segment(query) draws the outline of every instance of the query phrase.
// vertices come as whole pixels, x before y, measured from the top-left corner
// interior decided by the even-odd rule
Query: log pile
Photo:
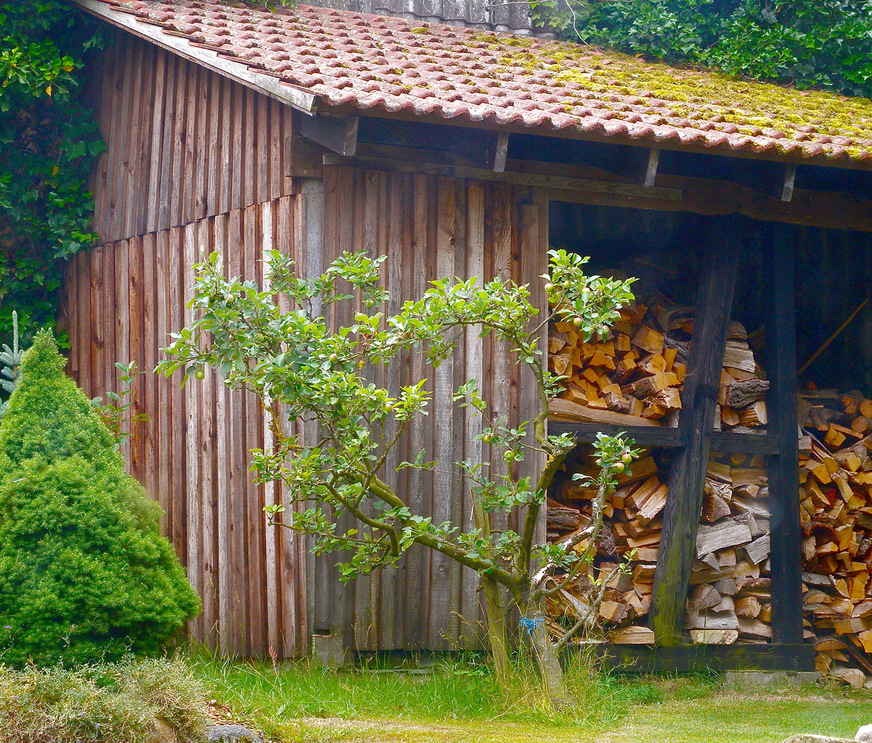
[[[629,426],[677,426],[693,325],[694,308],[676,306],[662,299],[648,304],[637,303],[621,310],[621,318],[612,326],[607,337],[584,342],[572,321],[552,323],[548,341],[550,371],[562,377],[563,390],[551,408],[552,416],[570,420]],[[736,321],[730,323],[719,394],[716,428],[738,432],[761,431],[768,421],[765,397],[769,386],[749,344],[746,329]]]
[[[707,467],[704,490],[704,499],[696,543],[696,559],[692,568],[687,606],[686,625],[692,642],[699,644],[767,643],[771,638],[771,584],[769,574],[770,543],[767,476],[762,457],[734,454],[726,456],[713,456]]]
[[[767,642],[771,637],[771,607],[769,571],[769,534],[766,479],[760,458],[734,454],[729,461],[710,463],[705,496],[688,601],[687,628],[693,643],[728,644],[735,642]],[[623,573],[612,577],[597,616],[607,630],[609,641],[618,644],[650,644],[654,637],[647,624],[662,526],[662,513],[667,497],[666,475],[649,451],[633,464],[631,473],[623,476],[607,505],[604,533],[598,545],[598,557],[585,579],[564,591],[558,611],[575,617],[585,604],[591,578],[606,579],[620,562],[627,565]],[[587,524],[594,491],[566,480],[555,492],[548,510],[549,537],[556,540]]]
[[[868,656],[872,651],[872,582],[869,577],[872,557],[872,455],[872,401],[854,392],[844,395],[823,391],[800,396],[800,412],[804,425],[800,448],[800,514],[802,527],[804,623],[807,639],[815,640],[817,671],[857,685],[865,682],[865,674],[872,673],[872,662]]]

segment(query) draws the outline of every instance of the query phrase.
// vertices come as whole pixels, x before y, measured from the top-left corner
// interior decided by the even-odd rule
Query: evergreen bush
[[[65,362],[49,332],[41,331],[22,361],[21,376],[0,424],[0,661],[8,665],[72,663],[119,659],[127,652],[154,654],[199,611],[199,600],[190,587],[169,542],[159,534],[159,508],[126,471],[115,440],[81,390],[63,372]]]

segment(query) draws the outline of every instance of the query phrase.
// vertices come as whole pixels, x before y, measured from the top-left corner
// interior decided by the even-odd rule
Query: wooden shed
[[[798,442],[797,353],[803,362],[867,295],[872,272],[872,103],[671,68],[600,50],[507,33],[308,6],[268,9],[208,0],[73,0],[114,29],[91,79],[94,103],[107,147],[95,175],[97,247],[73,258],[65,282],[62,319],[71,339],[70,372],[93,397],[117,386],[114,361],[136,360],[141,369],[153,369],[169,333],[188,323],[194,264],[218,250],[231,273],[260,281],[264,250],[288,251],[304,272],[315,274],[342,250],[387,255],[387,284],[397,301],[418,295],[432,278],[504,275],[536,287],[551,244],[590,254],[594,268],[631,270],[661,300],[668,283],[674,306],[693,304],[694,343],[684,353],[679,416],[602,415],[603,404],[574,400],[586,412],[550,424],[588,442],[597,430],[626,430],[667,464],[668,495],[648,568],[653,604],[645,612],[662,654],[686,643],[685,614],[711,451],[754,464],[767,488],[772,550],[765,564],[771,584],[771,637],[727,649],[698,646],[709,658],[728,651],[743,662],[809,668],[814,646],[803,643],[802,548],[809,535],[800,507]],[[366,650],[474,648],[479,609],[476,578],[438,554],[413,551],[400,567],[344,585],[336,581],[328,559],[309,556],[303,540],[266,525],[263,507],[281,500],[279,488],[251,483],[246,453],[270,436],[255,399],[227,391],[216,376],[187,386],[146,373],[134,383],[134,411],[148,416],[125,445],[131,469],[166,510],[163,524],[205,605],[189,634],[231,655],[304,654],[312,634],[341,634],[349,648]],[[535,415],[535,398],[499,344],[472,340],[431,379],[435,407],[450,404],[451,384],[478,377],[501,415],[520,420]],[[744,320],[765,357],[768,421],[754,429],[715,424],[732,321]],[[802,380],[817,386],[870,392],[872,315],[865,305]],[[451,477],[433,475],[403,482],[419,506],[439,519],[469,519],[469,499]],[[463,417],[434,415],[410,436],[447,457],[488,456],[467,439]],[[410,359],[405,374],[420,375],[423,363]]]

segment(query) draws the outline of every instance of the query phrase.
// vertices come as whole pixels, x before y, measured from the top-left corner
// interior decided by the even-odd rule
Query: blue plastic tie
[[[532,618],[525,617],[520,619],[520,623],[528,635],[533,635],[544,622],[544,617]]]

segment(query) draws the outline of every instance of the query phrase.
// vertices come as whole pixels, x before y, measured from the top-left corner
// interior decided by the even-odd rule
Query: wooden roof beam
[[[354,157],[357,150],[359,119],[357,116],[330,116],[314,114],[316,115],[300,116],[300,135],[305,138],[337,154],[347,157]]]

